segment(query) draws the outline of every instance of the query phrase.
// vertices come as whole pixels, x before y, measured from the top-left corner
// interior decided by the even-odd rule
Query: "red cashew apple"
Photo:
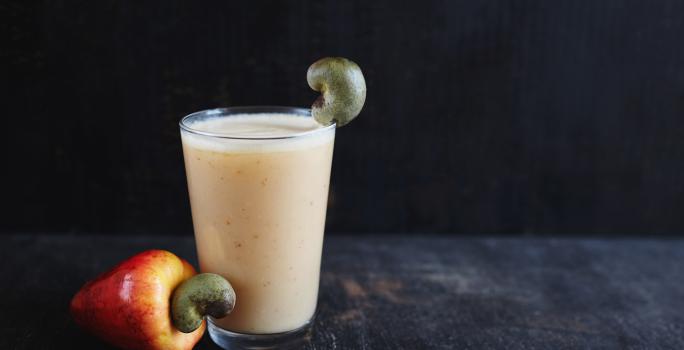
[[[206,327],[203,317],[208,314],[217,317],[223,317],[232,310],[235,302],[235,295],[229,283],[218,275],[208,274],[195,275],[195,269],[186,261],[167,251],[161,250],[149,250],[131,257],[95,279],[85,284],[73,298],[70,307],[71,314],[79,326],[106,341],[120,348],[135,350],[185,350],[192,349],[202,336]],[[173,293],[181,284],[184,288],[178,288],[179,293]]]

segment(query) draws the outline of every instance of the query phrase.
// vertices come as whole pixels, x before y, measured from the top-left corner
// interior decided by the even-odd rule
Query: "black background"
[[[3,127],[1,232],[190,233],[191,223],[177,121],[187,113],[212,107],[246,105],[310,105],[317,95],[307,87],[305,76],[308,65],[322,56],[347,56],[362,66],[368,85],[368,100],[361,117],[337,133],[328,222],[328,232],[408,232],[554,234],[679,234],[684,230],[684,2],[677,0],[645,1],[374,1],[146,1],[6,1],[0,4]]]

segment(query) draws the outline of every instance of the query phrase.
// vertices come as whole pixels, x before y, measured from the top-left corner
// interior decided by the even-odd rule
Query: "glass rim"
[[[280,136],[243,136],[227,133],[219,133],[195,129],[188,122],[190,119],[202,116],[219,116],[229,117],[230,115],[243,114],[268,113],[277,113],[290,114],[305,117],[314,118],[311,114],[311,110],[307,108],[284,106],[258,105],[253,106],[241,106],[206,109],[191,113],[183,117],[179,122],[181,130],[198,135],[217,138],[240,140],[277,140],[298,138],[337,128],[335,123],[315,129],[307,131]]]

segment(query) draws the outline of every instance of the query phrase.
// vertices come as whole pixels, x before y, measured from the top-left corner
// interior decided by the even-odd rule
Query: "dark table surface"
[[[425,235],[401,236],[383,235],[379,236],[330,236],[326,238],[318,312],[312,337],[304,349],[684,349],[684,240],[483,238],[447,238]],[[70,298],[84,282],[129,256],[148,248],[168,249],[196,263],[194,243],[191,237],[11,235],[0,237],[0,275],[3,279],[0,295],[0,349],[55,349],[70,348],[107,349],[105,345],[79,330],[66,312]],[[217,349],[205,335],[197,349]]]

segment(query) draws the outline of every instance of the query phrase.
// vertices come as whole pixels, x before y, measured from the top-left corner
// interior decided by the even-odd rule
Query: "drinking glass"
[[[180,121],[181,135],[197,252],[201,271],[221,274],[233,285],[237,296],[235,308],[227,317],[220,319],[208,318],[208,331],[212,340],[224,349],[281,347],[296,341],[308,332],[316,310],[322,249],[335,131],[335,125],[321,126],[306,131],[273,134],[270,125],[261,123],[247,134],[225,128],[211,128],[227,118],[248,118],[255,115],[285,114],[294,118],[312,118],[310,110],[289,107],[257,106],[205,110],[188,115]]]

